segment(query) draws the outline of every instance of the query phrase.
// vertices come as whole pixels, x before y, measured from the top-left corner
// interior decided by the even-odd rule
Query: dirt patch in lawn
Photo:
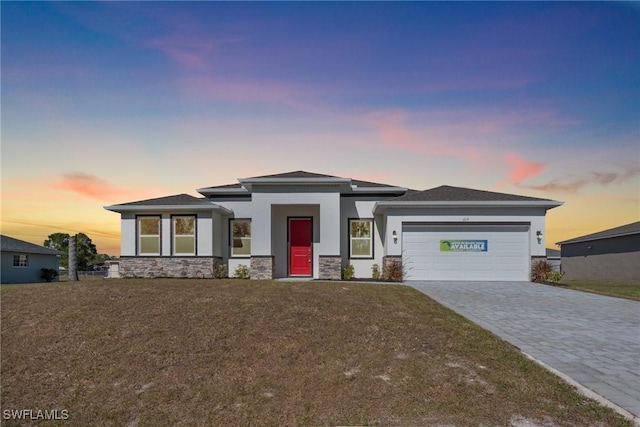
[[[573,388],[520,354],[509,345],[409,287],[390,285],[309,282],[304,283],[228,280],[108,280],[97,282],[2,287],[1,409],[68,410],[69,418],[63,425],[143,426],[172,425],[448,425],[458,426],[513,425],[610,426],[631,424],[613,412],[574,392]]]

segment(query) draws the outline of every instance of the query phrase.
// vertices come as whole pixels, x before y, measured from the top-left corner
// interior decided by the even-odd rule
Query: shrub
[[[397,259],[390,259],[384,266],[383,275],[383,279],[387,281],[396,282],[402,282],[404,278],[404,268],[401,260]]]
[[[372,278],[375,280],[379,280],[381,276],[380,268],[378,264],[376,263],[374,263],[371,268],[372,268]]]
[[[547,276],[547,280],[552,283],[559,283],[562,279],[563,275],[561,272],[553,270],[554,271],[549,272]]]
[[[234,274],[234,277],[240,279],[249,279],[250,277],[250,272],[249,267],[243,264],[241,264],[236,267]]]
[[[52,282],[57,276],[58,278],[58,271],[55,269],[42,268],[41,271],[41,278],[45,280],[47,281],[45,282]]]
[[[548,263],[546,259],[541,259],[534,262],[532,266],[531,275],[531,281],[539,283],[543,283],[547,281],[549,275],[553,270],[552,264]]]
[[[228,268],[226,264],[225,264],[219,263],[221,264],[217,264],[214,270],[214,277],[218,279],[223,279],[228,277]]]
[[[343,280],[349,280],[353,278],[354,276],[354,269],[353,265],[349,264],[343,268],[341,274]]]

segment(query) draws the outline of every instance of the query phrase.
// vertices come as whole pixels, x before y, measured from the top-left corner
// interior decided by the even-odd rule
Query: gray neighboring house
[[[554,271],[556,271],[560,272],[561,270],[561,251],[559,250],[551,249],[547,248],[546,251],[547,262],[552,266]]]
[[[121,218],[121,253],[118,273],[123,277],[212,277],[221,265],[232,275],[242,267],[248,269],[252,279],[303,277],[318,279],[341,279],[341,268],[353,265],[355,278],[370,278],[374,267],[384,270],[385,266],[401,263],[405,266],[405,280],[476,280],[529,281],[532,260],[545,258],[545,217],[547,210],[563,204],[558,201],[443,185],[422,191],[391,185],[302,171],[284,173],[239,179],[237,183],[201,188],[197,190],[203,197],[181,194],[108,206],[104,209],[119,213]]]
[[[561,261],[565,279],[572,280],[606,279],[621,280],[640,280],[640,221],[591,234],[567,240],[557,243],[561,248]]]
[[[62,252],[3,235],[1,235],[0,246],[1,257],[0,274],[0,283],[6,284],[17,283],[32,283],[45,281],[41,277],[41,268],[55,269],[57,272],[59,268],[59,258],[62,254]]]

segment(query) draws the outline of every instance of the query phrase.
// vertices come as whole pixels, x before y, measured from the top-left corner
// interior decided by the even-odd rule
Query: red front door
[[[289,218],[289,275],[294,276],[312,276],[312,252],[311,248],[312,240],[312,223],[311,218]]]

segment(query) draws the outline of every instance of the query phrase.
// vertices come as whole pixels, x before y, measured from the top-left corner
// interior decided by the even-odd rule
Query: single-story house
[[[565,279],[570,280],[608,279],[617,280],[640,280],[640,221],[556,243],[561,247],[561,260]]]
[[[406,280],[529,280],[531,260],[545,257],[545,216],[547,210],[562,205],[559,201],[448,186],[419,191],[397,186],[301,171],[239,179],[237,183],[197,189],[203,198],[182,194],[109,206],[104,208],[121,214],[121,251],[119,272],[122,277],[211,277],[219,264],[227,267],[230,277],[241,264],[248,268],[252,279],[299,277],[322,279],[340,279],[342,267],[352,264],[356,278],[371,278],[374,263],[382,270],[392,260],[403,262]]]
[[[42,273],[41,268],[54,269],[57,274],[59,267],[59,259],[62,254],[62,252],[3,235],[0,235],[0,242],[1,261],[0,276],[0,283],[6,284],[13,283],[32,283],[46,281],[41,277]]]

